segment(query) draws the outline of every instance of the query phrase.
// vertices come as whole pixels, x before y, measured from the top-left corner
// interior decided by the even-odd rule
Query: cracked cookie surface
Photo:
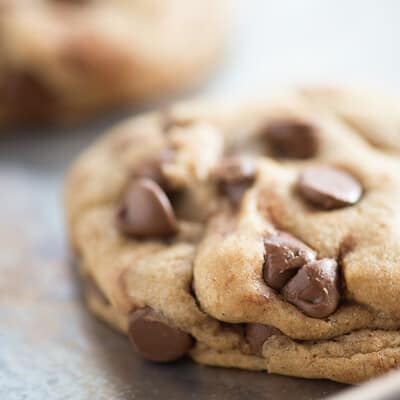
[[[1,0],[0,9],[0,125],[7,125],[80,120],[110,109],[148,100],[198,85],[210,72],[220,58],[227,30],[227,5],[225,0],[211,1],[159,0],[119,0],[115,1],[95,0],[68,1],[64,0]]]
[[[267,100],[239,106],[228,106],[185,103],[171,107],[167,112],[154,112],[134,118],[118,126],[84,154],[73,167],[67,181],[66,204],[71,240],[76,251],[83,280],[91,282],[86,291],[89,306],[94,313],[129,336],[135,349],[146,358],[164,363],[186,355],[203,364],[251,369],[309,378],[324,378],[351,383],[360,382],[396,367],[400,360],[400,307],[397,300],[400,293],[399,242],[400,191],[399,158],[383,146],[375,146],[326,101],[315,99],[321,87],[287,91]],[[382,126],[382,142],[387,135]]]

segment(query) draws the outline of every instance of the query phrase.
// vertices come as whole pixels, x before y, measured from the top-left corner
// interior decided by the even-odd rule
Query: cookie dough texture
[[[152,99],[170,93],[196,86],[211,72],[221,55],[227,28],[229,6],[227,0],[149,0],[88,1],[44,0],[1,0],[0,5],[0,125],[75,120],[85,118],[108,109]]]
[[[393,135],[399,114],[366,112],[364,98],[351,91],[335,88],[304,88],[284,92],[264,100],[239,106],[186,103],[174,106],[166,112],[154,112],[134,118],[118,126],[80,157],[69,174],[66,191],[66,205],[71,241],[77,253],[82,276],[95,282],[102,295],[93,290],[87,290],[88,305],[94,313],[122,332],[128,332],[129,315],[136,310],[148,308],[153,310],[172,326],[191,335],[195,339],[188,356],[203,364],[250,369],[308,378],[325,378],[342,382],[357,383],[397,367],[400,361],[400,267],[400,227],[400,160],[393,154],[400,143]],[[341,269],[341,300],[335,312],[324,318],[311,318],[263,281],[263,265],[265,261],[265,238],[278,230],[286,232],[309,246],[319,259],[336,259]],[[147,160],[167,148],[175,150],[175,156],[163,165],[163,173],[184,195],[174,206],[179,226],[179,232],[167,240],[154,238],[138,239],[121,234],[115,221],[120,204],[135,174]],[[363,192],[357,203],[334,209],[320,209],[307,202],[296,189],[298,177],[307,167],[323,164],[345,171],[361,184]],[[318,133],[318,147],[311,157],[294,159],[277,156],[265,140],[265,127],[290,119],[310,124]],[[239,154],[253,158],[257,172],[254,182],[244,193],[240,202],[234,206],[217,189],[212,176],[225,154]],[[247,335],[254,323],[269,326],[267,330],[280,333],[268,336],[257,353]]]

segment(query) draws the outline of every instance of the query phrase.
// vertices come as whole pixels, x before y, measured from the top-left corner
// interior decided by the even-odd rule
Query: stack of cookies
[[[65,198],[68,227],[89,308],[99,317],[128,336],[136,352],[146,359],[158,362],[171,362],[187,356],[202,364],[249,369],[307,378],[323,378],[354,384],[397,367],[400,360],[400,102],[373,92],[330,87],[308,87],[283,91],[264,100],[234,105],[183,103],[135,117],[117,126],[79,158],[67,178]],[[196,86],[208,75],[221,56],[226,30],[227,3],[223,0],[95,0],[0,0],[0,126],[72,122]]]
[[[397,101],[370,93],[334,88],[303,88],[282,92],[263,101],[238,105],[185,103],[134,118],[116,127],[83,155],[72,168],[66,187],[66,204],[71,240],[76,253],[90,309],[99,317],[128,335],[136,351],[147,359],[166,363],[188,355],[199,363],[256,370],[308,378],[323,378],[350,383],[360,382],[396,367],[400,361],[400,268],[399,225],[400,211],[399,106]]]

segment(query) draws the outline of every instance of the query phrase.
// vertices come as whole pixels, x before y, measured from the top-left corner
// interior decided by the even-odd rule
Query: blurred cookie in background
[[[119,0],[115,1],[95,0],[0,0],[0,126],[48,123],[61,123],[83,120],[107,110],[151,100],[168,94],[195,87],[209,75],[220,59],[226,35],[228,0]]]

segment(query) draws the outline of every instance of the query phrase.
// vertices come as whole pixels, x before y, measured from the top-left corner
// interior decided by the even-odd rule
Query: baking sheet
[[[64,232],[61,204],[62,181],[66,167],[75,156],[95,138],[98,125],[79,131],[20,132],[0,139],[0,399],[147,399],[232,399],[292,399],[301,400],[317,399],[336,393],[346,386],[326,381],[311,381],[252,372],[199,366],[188,360],[170,365],[159,365],[146,362],[133,353],[127,339],[95,319],[85,308],[70,256]]]

